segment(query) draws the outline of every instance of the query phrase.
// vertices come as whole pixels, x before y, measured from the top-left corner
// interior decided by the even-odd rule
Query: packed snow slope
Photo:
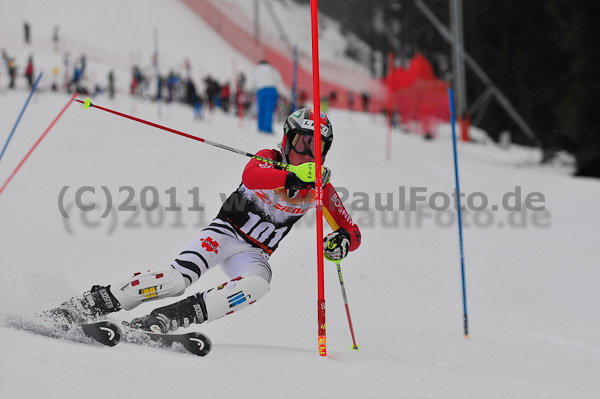
[[[363,231],[363,245],[341,263],[360,352],[353,352],[335,266],[326,263],[328,358],[317,355],[315,213],[308,214],[286,238],[270,260],[274,274],[270,293],[247,310],[196,328],[210,335],[215,348],[207,358],[123,344],[111,349],[46,338],[0,326],[0,390],[2,398],[94,398],[143,396],[169,397],[324,398],[597,398],[600,387],[600,290],[598,231],[600,206],[600,181],[574,178],[557,169],[536,166],[540,153],[516,147],[504,151],[491,144],[460,143],[458,147],[462,190],[465,194],[482,193],[489,199],[488,211],[466,211],[464,237],[470,336],[467,341],[462,334],[462,300],[458,233],[453,210],[435,211],[420,201],[415,211],[399,211],[413,191],[430,199],[435,192],[451,194],[455,183],[449,127],[440,127],[439,140],[431,141],[393,131],[390,161],[385,160],[386,123],[377,116],[330,110],[335,139],[326,163],[333,171],[332,183],[348,198],[344,202]],[[3,284],[0,293],[0,321],[13,314],[31,316],[91,287],[126,280],[133,272],[163,268],[216,214],[224,197],[237,188],[247,158],[100,111],[73,103],[0,196],[0,258]],[[100,94],[94,103],[250,152],[274,147],[281,136],[281,121],[274,136],[257,133],[254,120],[241,121],[217,110],[196,121],[189,107],[163,104],[161,119],[157,117],[157,104],[120,95],[112,101]],[[0,165],[1,185],[69,99],[68,95],[44,90],[34,96]],[[19,90],[7,91],[4,72],[0,77],[0,144],[4,144],[28,94],[21,80]],[[12,19],[1,13],[2,45],[13,53],[27,54],[19,35],[26,9],[33,2],[4,2],[13,13]],[[125,48],[124,42],[105,43],[102,34],[113,35],[118,28],[107,27],[79,37],[81,49],[94,48],[107,59],[91,62],[90,70],[107,69],[121,59],[111,57],[109,48]],[[508,212],[501,208],[503,195],[521,190],[521,202],[532,192],[543,211]],[[190,294],[227,281],[218,267],[189,289]],[[179,2],[153,2],[147,7],[152,13],[177,16]],[[159,303],[146,303],[133,311],[115,313],[112,319],[125,321],[150,311]],[[230,68],[229,49],[221,42],[206,59],[222,59],[221,69]],[[76,191],[86,186],[96,190],[83,193],[83,204],[97,204],[95,211],[81,212],[75,204]],[[52,50],[36,49],[41,68],[51,71]],[[135,211],[116,210],[132,192]],[[90,20],[117,13],[90,8]],[[143,2],[131,2],[117,6],[125,14]],[[112,195],[112,211],[102,219],[108,201],[103,186]],[[44,8],[36,20],[59,16]],[[201,21],[192,20],[188,29],[204,29]],[[186,22],[183,14],[173,20],[183,29]],[[174,199],[182,211],[166,211]],[[154,194],[159,198],[158,209],[150,210]],[[165,43],[179,60],[175,43]],[[472,205],[479,206],[482,195],[477,195]],[[437,193],[437,207],[445,198]]]

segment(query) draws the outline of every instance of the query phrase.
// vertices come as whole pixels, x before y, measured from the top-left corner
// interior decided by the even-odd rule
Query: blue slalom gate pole
[[[465,273],[464,260],[463,239],[462,222],[461,213],[460,188],[457,155],[457,150],[455,126],[455,112],[453,94],[452,88],[449,88],[449,94],[451,118],[452,135],[454,158],[455,180],[455,185],[457,206],[458,220],[459,235],[460,255],[463,299],[463,312],[464,334],[465,338],[468,338],[468,322],[467,305],[466,292]]]
[[[40,73],[34,84],[30,93],[22,109],[14,126],[10,133],[6,142],[1,152],[0,153],[0,160],[1,160],[16,129],[19,123],[24,112],[27,107],[32,96],[35,91],[43,73]]]

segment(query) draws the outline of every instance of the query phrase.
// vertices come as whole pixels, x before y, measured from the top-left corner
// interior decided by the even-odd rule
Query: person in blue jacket
[[[262,60],[258,64],[255,71],[255,75],[257,102],[257,114],[258,128],[259,132],[273,133],[272,124],[273,116],[277,103],[278,97],[277,86],[281,79],[280,75],[276,69],[266,61]]]

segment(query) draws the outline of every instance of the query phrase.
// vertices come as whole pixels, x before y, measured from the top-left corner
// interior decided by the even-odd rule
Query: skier
[[[284,123],[284,134],[278,150],[265,149],[258,152],[257,156],[299,167],[292,173],[263,160],[253,159],[245,166],[240,185],[223,204],[217,216],[175,259],[167,269],[135,274],[130,280],[105,286],[94,286],[80,298],[74,298],[48,313],[57,320],[72,322],[84,322],[122,309],[131,310],[146,301],[182,295],[186,289],[217,264],[231,280],[219,286],[188,297],[178,302],[153,310],[150,314],[133,320],[130,326],[148,331],[166,333],[193,323],[210,322],[247,307],[269,292],[272,274],[269,258],[292,227],[314,204],[314,158],[313,111],[305,108],[292,113]],[[345,209],[334,187],[329,183],[330,171],[324,167],[323,180],[323,214],[333,230],[324,240],[324,255],[331,260],[342,259],[359,247],[361,240],[360,230]],[[333,140],[332,124],[321,112],[322,157],[323,162]],[[312,168],[312,176],[304,172]]]

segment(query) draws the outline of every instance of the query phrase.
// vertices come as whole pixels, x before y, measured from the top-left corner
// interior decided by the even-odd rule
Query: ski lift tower
[[[455,101],[456,111],[461,128],[461,134],[462,140],[468,140],[468,123],[465,119],[468,117],[465,113],[467,101],[466,96],[466,86],[464,60],[463,18],[462,7],[462,0],[450,0],[450,5],[451,33],[454,37],[452,43],[453,75],[454,91],[456,95]]]

